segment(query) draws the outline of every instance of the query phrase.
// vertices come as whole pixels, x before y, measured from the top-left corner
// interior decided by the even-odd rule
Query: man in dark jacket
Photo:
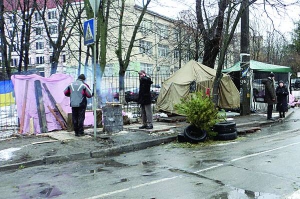
[[[289,94],[287,87],[285,86],[283,81],[281,80],[280,79],[278,87],[276,88],[277,104],[277,110],[278,108],[280,118],[285,118],[285,112],[286,112],[288,107],[287,106],[287,97]]]
[[[274,80],[275,76],[274,73],[270,73],[269,77],[267,79],[263,79],[262,82],[265,86],[265,101],[268,105],[267,110],[267,119],[270,120],[275,120],[272,118],[273,104],[276,104],[276,96],[274,84]]]
[[[153,122],[151,106],[151,94],[150,89],[152,82],[150,77],[145,74],[147,73],[143,70],[142,69],[139,73],[140,81],[139,95],[138,100],[138,104],[142,105],[141,106],[141,112],[143,125],[140,127],[138,128],[143,129],[153,129]]]
[[[85,118],[85,113],[87,105],[87,98],[91,98],[93,94],[89,87],[86,83],[84,83],[85,79],[86,79],[84,74],[80,74],[82,75],[79,75],[77,80],[69,85],[64,91],[65,96],[71,97],[70,98],[70,105],[72,108],[72,120],[74,128],[75,134],[75,136],[82,136],[84,135],[84,131],[83,126]]]

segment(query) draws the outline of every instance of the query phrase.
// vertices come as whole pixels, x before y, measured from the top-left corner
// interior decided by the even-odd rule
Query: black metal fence
[[[121,97],[119,86],[119,80],[120,82],[119,76],[104,76],[100,84],[100,90],[96,92],[99,97],[98,100],[98,108],[100,108],[107,103],[114,102],[122,102]],[[124,78],[124,97],[130,92],[137,94],[139,87],[139,77],[137,73],[128,73]],[[166,79],[170,77],[170,74],[158,73],[150,76],[153,82],[151,88],[151,92],[155,92],[155,93],[159,94],[161,86]],[[123,100],[123,111],[132,114],[140,116],[139,108],[138,104],[134,101],[126,101],[125,98]],[[92,109],[92,101],[90,99],[88,109]],[[155,105],[156,101],[153,99],[153,112],[155,112]]]

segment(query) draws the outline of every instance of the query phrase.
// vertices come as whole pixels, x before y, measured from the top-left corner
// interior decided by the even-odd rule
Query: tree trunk
[[[212,40],[205,40],[204,45],[204,54],[202,63],[207,66],[211,68],[214,68],[216,59],[218,55],[219,51],[219,43],[218,39],[214,39]]]

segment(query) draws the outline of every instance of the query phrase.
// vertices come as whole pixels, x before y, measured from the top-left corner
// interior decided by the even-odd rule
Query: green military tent
[[[195,82],[197,91],[201,91],[205,92],[208,87],[212,93],[213,82],[217,71],[193,60],[190,61],[180,69],[173,74],[173,75],[163,82],[157,102],[157,109],[160,110],[172,113],[176,113],[176,110],[174,108],[175,104],[180,103],[180,99],[186,97],[190,92],[191,83]],[[223,75],[220,86],[218,107],[229,109],[234,109],[239,108],[240,104],[240,99],[239,92],[229,76],[227,75]]]

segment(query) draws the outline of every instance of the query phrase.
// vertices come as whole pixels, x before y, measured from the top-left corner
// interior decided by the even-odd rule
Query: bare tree
[[[214,68],[215,62],[218,55],[218,60],[216,77],[214,82],[213,91],[213,100],[217,105],[218,99],[218,93],[220,81],[222,77],[221,71],[223,67],[225,56],[236,29],[239,21],[245,9],[242,5],[240,1],[221,0],[217,2],[206,5],[204,0],[196,0],[196,11],[197,15],[198,27],[203,35],[204,43],[204,49],[203,64],[213,68]],[[296,4],[296,0],[295,2],[284,3],[284,1],[276,0],[266,0],[261,3],[257,3],[259,8],[263,7],[268,19],[272,22],[272,17],[268,14],[266,6],[274,9],[278,12],[282,9],[286,9],[287,6],[291,5]],[[208,13],[207,8],[213,8],[213,10],[217,10],[215,15]],[[256,0],[250,0],[248,3],[248,7],[256,4]]]
[[[76,5],[75,7],[72,1],[68,1],[62,0],[58,1],[54,0],[49,1],[45,0],[36,3],[36,9],[41,17],[44,25],[49,43],[53,49],[53,50],[50,62],[51,64],[51,70],[50,74],[55,74],[57,70],[58,65],[60,56],[69,40],[72,35],[72,32],[78,21],[83,10],[78,10]],[[53,3],[57,9],[57,12],[54,12],[53,15],[49,14],[48,7]],[[52,22],[48,19],[50,18],[58,19]],[[57,37],[53,38],[52,35],[57,34]]]
[[[20,14],[21,22],[20,26],[23,28],[21,28],[20,39],[19,61],[18,68],[18,72],[22,72],[22,64],[24,67],[24,71],[27,71],[29,63],[29,58],[30,42],[31,36],[30,38],[32,27],[32,17],[35,11],[34,6],[36,4],[36,0],[24,0],[23,2],[19,1],[19,5],[18,7],[21,13]]]
[[[198,28],[197,27],[197,22],[195,13],[190,10],[185,10],[181,12],[180,11],[179,18],[175,23],[175,27],[177,30],[179,35],[177,40],[174,44],[179,51],[180,53],[180,59],[182,59],[181,55],[188,54],[189,54],[189,58],[198,61],[202,58],[203,51],[203,47],[201,44],[202,40],[200,39],[202,38]],[[181,61],[178,63],[181,64]]]
[[[13,1],[6,1],[0,0],[1,12],[0,16],[1,18],[0,22],[1,44],[2,45],[0,51],[2,56],[2,60],[3,68],[5,68],[6,74],[9,78],[11,75],[12,70],[11,66],[12,58],[12,53],[13,51],[17,51],[18,45],[17,47],[18,25],[18,3]],[[8,24],[5,23],[6,19],[10,23]]]
[[[124,91],[124,79],[125,73],[129,65],[131,56],[131,53],[133,49],[135,41],[136,41],[136,37],[139,27],[146,12],[149,4],[150,4],[151,0],[146,0],[146,2],[143,2],[144,5],[138,18],[136,23],[135,24],[133,31],[131,35],[128,47],[126,47],[126,51],[125,52],[124,43],[124,35],[124,31],[123,29],[125,25],[124,23],[125,5],[126,0],[121,0],[121,4],[119,13],[118,18],[119,24],[118,39],[118,43],[117,50],[115,51],[117,56],[120,68],[119,71],[119,93],[123,93]],[[121,96],[121,100],[123,99]]]

